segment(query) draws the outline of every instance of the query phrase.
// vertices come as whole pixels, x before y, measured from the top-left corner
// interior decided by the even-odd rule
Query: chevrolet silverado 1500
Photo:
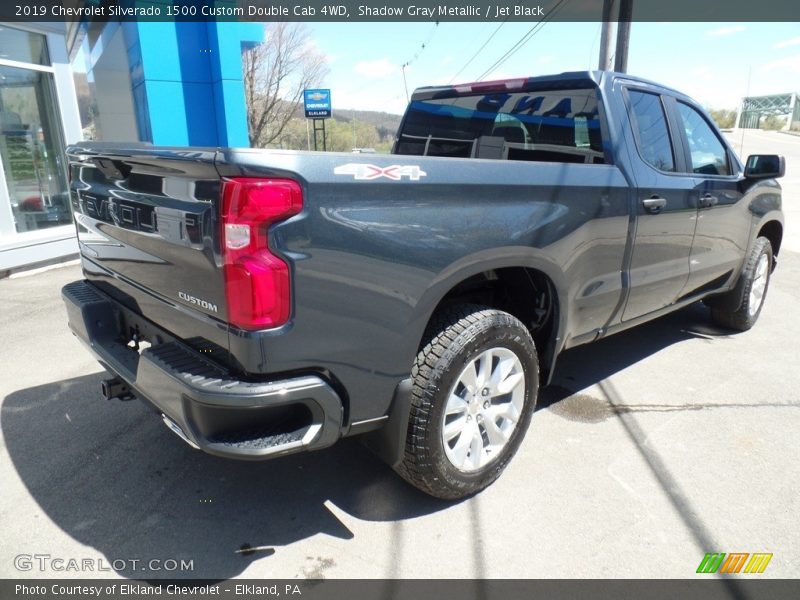
[[[345,436],[359,435],[409,482],[436,497],[459,498],[485,488],[501,474],[528,430],[539,387],[548,383],[560,351],[616,333],[702,299],[716,323],[735,330],[749,329],[759,316],[782,239],[781,189],[776,180],[785,170],[782,156],[756,155],[742,163],[705,112],[685,94],[617,72],[586,72],[513,80],[418,89],[408,106],[390,156],[222,148],[171,148],[121,143],[86,143],[69,147],[71,195],[85,278],[63,288],[71,328],[111,374],[101,385],[105,398],[138,396],[147,401],[179,437],[208,453],[231,458],[260,459],[327,447]]]

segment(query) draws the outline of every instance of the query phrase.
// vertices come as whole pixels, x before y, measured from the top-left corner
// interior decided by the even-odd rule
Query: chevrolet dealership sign
[[[306,118],[310,118],[321,119],[330,118],[332,113],[330,91],[329,89],[306,89],[304,92],[304,108]]]

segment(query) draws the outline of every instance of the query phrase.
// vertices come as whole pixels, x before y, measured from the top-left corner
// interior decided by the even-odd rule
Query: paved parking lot
[[[763,576],[794,578],[800,576],[800,502],[796,483],[800,480],[800,344],[800,214],[800,137],[754,132],[745,138],[745,154],[773,148],[789,157],[785,189],[788,235],[760,322],[751,332],[735,335],[711,327],[706,309],[699,304],[644,326],[562,355],[554,385],[545,390],[522,450],[496,485],[471,500],[453,504],[433,500],[406,485],[355,441],[345,441],[328,450],[265,463],[230,462],[194,451],[169,432],[140,402],[103,402],[99,395],[100,368],[68,331],[58,289],[81,274],[75,266],[0,282],[0,397],[2,401],[0,453],[0,577],[156,577],[170,575],[215,578],[248,577],[494,577],[692,577],[705,552],[770,552],[775,555]],[[88,562],[93,568],[116,567],[103,571],[59,571],[34,560],[28,572],[18,556],[40,555]],[[167,572],[168,560],[192,561],[193,570]],[[137,561],[162,560],[145,572]]]

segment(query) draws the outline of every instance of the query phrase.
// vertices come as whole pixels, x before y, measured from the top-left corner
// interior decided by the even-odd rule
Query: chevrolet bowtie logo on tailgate
[[[179,291],[178,296],[183,300],[190,303],[201,307],[207,310],[210,310],[214,312],[218,312],[218,308],[217,305],[201,299],[181,291]]]
[[[383,177],[394,180],[401,180],[404,176],[408,177],[411,181],[417,181],[428,174],[416,165],[393,165],[386,167],[380,167],[375,165],[362,163],[350,163],[339,166],[334,169],[334,174],[339,175],[352,175],[355,180],[372,180]]]

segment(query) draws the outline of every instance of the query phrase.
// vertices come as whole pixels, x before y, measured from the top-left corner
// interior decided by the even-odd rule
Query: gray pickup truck
[[[142,397],[156,410],[168,427],[193,447],[227,458],[263,459],[330,446],[342,437],[358,435],[411,484],[440,498],[459,498],[481,490],[497,478],[513,456],[529,426],[539,387],[548,383],[560,351],[607,336],[702,299],[716,323],[735,330],[748,330],[759,316],[782,239],[781,189],[776,181],[785,171],[783,157],[758,154],[742,164],[706,113],[684,94],[635,77],[607,72],[576,72],[552,76],[418,89],[412,97],[390,156],[239,149],[163,148],[140,144],[85,143],[68,148],[71,194],[85,278],[62,289],[71,328],[112,375],[101,384],[105,398]]]

